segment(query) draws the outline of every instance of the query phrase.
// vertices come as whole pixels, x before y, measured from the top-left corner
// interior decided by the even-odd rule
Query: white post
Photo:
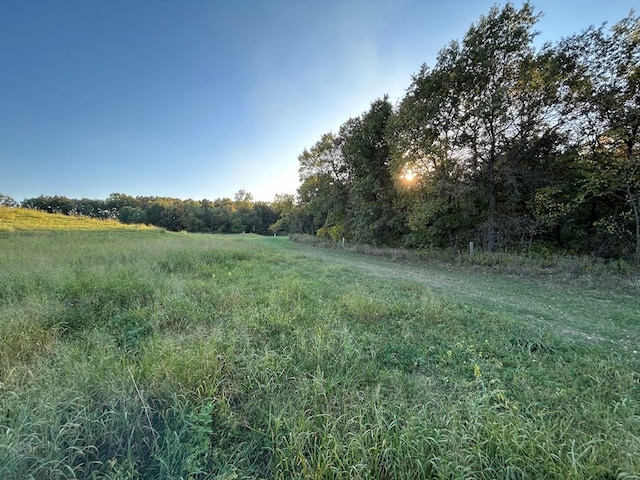
[[[475,255],[474,254],[474,244],[473,242],[469,242],[469,251],[471,256]]]

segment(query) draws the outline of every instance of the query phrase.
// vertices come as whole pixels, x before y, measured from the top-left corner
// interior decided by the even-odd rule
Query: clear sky
[[[452,40],[462,38],[469,26],[498,2],[484,0],[0,0],[0,192],[19,200],[44,194],[105,199],[112,193],[199,199],[232,197],[240,188],[251,192],[256,200],[271,201],[276,193],[294,193],[298,185],[298,154],[315,143],[324,132],[335,131],[344,121],[367,110],[371,102],[387,93],[393,103],[399,100],[422,63],[433,65],[437,52]],[[538,24],[539,41],[552,41],[604,22],[615,23],[627,15],[638,0],[539,0],[531,2],[544,16]]]

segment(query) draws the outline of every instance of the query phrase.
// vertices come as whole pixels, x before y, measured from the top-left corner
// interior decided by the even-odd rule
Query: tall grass
[[[516,315],[452,301],[429,290],[418,281],[362,273],[286,240],[249,235],[229,236],[184,235],[141,231],[63,231],[38,234],[16,231],[0,238],[0,479],[133,478],[191,479],[390,478],[640,478],[640,363],[638,354],[614,343],[592,341],[563,334],[564,325],[525,322]],[[637,339],[639,326],[632,323],[624,327]],[[629,316],[640,305],[628,303]],[[604,310],[593,318],[608,318]]]

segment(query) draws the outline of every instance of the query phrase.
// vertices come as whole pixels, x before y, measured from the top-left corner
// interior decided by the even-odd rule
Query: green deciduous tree
[[[14,199],[7,195],[3,194],[0,193],[0,206],[9,207],[14,207],[18,206],[18,204]]]
[[[508,4],[501,9],[495,7],[471,27],[461,42],[453,42],[441,51],[433,70],[424,66],[415,77],[407,94],[401,103],[393,125],[394,166],[397,173],[408,167],[419,178],[413,182],[414,202],[410,207],[409,224],[413,232],[422,234],[430,244],[451,243],[454,247],[464,240],[477,239],[490,251],[499,246],[530,238],[536,224],[531,202],[539,188],[547,188],[553,183],[562,137],[560,129],[561,117],[558,105],[558,90],[566,74],[550,47],[537,51],[533,48],[534,26],[538,18],[530,4],[526,3],[519,10]]]
[[[393,109],[386,97],[372,102],[370,109],[359,118],[352,119],[344,124],[341,129],[341,135],[344,139],[342,151],[346,162],[352,174],[352,179],[349,190],[348,219],[353,238],[358,242],[376,245],[393,245],[399,242],[404,232],[404,223],[403,212],[397,209],[398,199],[391,172],[391,151],[387,137],[387,128]]]
[[[276,221],[271,224],[268,232],[278,234],[301,233],[310,233],[305,231],[305,221],[307,215],[302,206],[297,203],[294,195],[288,194],[276,194],[274,200],[270,203],[277,217]]]
[[[522,158],[528,158],[527,151],[540,137],[538,130],[543,124],[540,118],[544,105],[539,102],[535,82],[538,60],[532,45],[534,34],[533,27],[538,18],[530,4],[526,3],[518,10],[509,3],[501,9],[494,8],[469,29],[457,51],[455,62],[455,79],[456,91],[459,96],[459,109],[461,128],[458,145],[460,150],[464,152],[465,167],[486,199],[486,219],[483,238],[487,250],[492,251],[501,241],[500,236],[513,229],[513,223],[501,224],[504,218],[514,218],[501,212],[501,205],[508,207],[514,203],[513,190],[508,189],[509,184],[513,185],[514,175]]]
[[[473,227],[472,219],[477,213],[473,193],[464,177],[463,152],[458,149],[461,126],[459,115],[459,96],[455,88],[456,66],[458,46],[454,43],[440,51],[435,69],[429,69],[425,64],[413,78],[411,85],[390,122],[388,136],[392,149],[392,167],[393,177],[406,212],[409,232],[408,244],[415,246],[458,246],[462,242],[471,240],[468,236]]]
[[[333,232],[333,236],[348,236],[349,232],[346,217],[346,209],[348,201],[351,173],[350,166],[346,163],[342,150],[343,138],[327,132],[311,149],[305,149],[299,157],[299,172],[301,184],[298,189],[298,193],[301,205],[309,216],[303,228],[311,230],[306,233],[327,232]]]
[[[600,247],[615,254],[615,242],[620,241],[627,243],[618,247],[631,254],[636,263],[640,263],[640,18],[632,13],[610,29],[592,27],[580,34],[564,40],[558,48],[575,62],[575,76],[570,95],[570,100],[574,110],[571,126],[576,144],[580,151],[584,175],[581,198],[591,205],[591,221],[603,243]]]

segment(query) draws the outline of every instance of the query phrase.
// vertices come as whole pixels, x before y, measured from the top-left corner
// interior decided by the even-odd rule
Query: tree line
[[[394,107],[387,97],[373,101],[368,111],[343,123],[338,132],[327,133],[299,155],[300,184],[296,208],[280,221],[295,229],[337,240],[344,238],[361,243],[390,246],[463,248],[472,241],[488,252],[511,247],[563,249],[606,257],[640,260],[640,18],[633,13],[611,27],[592,27],[555,43],[536,47],[534,27],[540,16],[528,2],[518,9],[511,4],[493,8],[472,25],[460,41],[453,41],[439,51],[434,67],[423,65],[413,77],[405,96]]]
[[[115,219],[127,224],[145,224],[157,226],[172,231],[182,231],[206,233],[239,233],[248,232],[260,234],[285,233],[276,224],[282,213],[292,206],[295,198],[291,195],[277,195],[273,203],[254,201],[250,193],[241,190],[232,198],[222,198],[214,200],[183,200],[169,197],[141,196],[135,197],[119,193],[112,194],[106,199],[74,199],[63,196],[42,196],[26,199],[19,203],[5,195],[0,195],[0,205],[15,207],[33,208],[50,213],[59,213],[67,215],[80,215],[101,219]]]

